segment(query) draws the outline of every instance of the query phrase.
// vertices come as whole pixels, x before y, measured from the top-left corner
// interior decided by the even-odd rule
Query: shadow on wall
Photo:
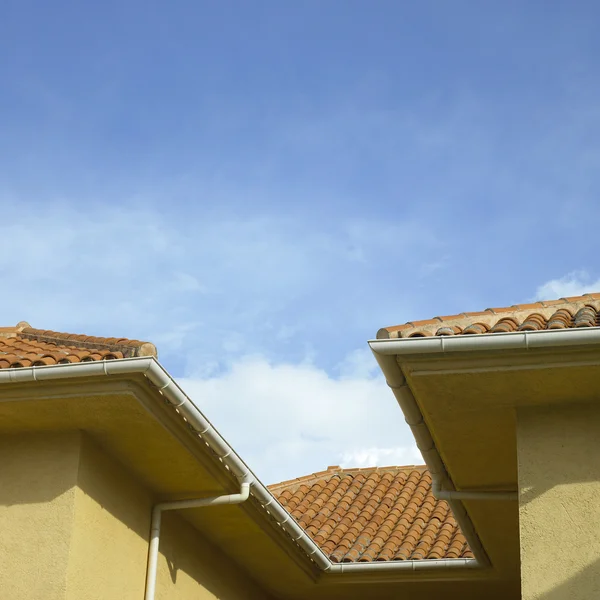
[[[580,600],[600,597],[600,542],[597,535],[598,522],[600,518],[600,471],[598,431],[600,424],[600,412],[597,402],[567,406],[529,407],[519,411],[519,433],[520,527],[526,543],[533,548],[531,556],[523,559],[526,598],[538,600]]]
[[[163,589],[165,597],[177,593],[178,597],[195,597],[204,590],[217,598],[242,598],[251,597],[259,600],[267,597],[250,578],[217,547],[204,538],[192,525],[185,520],[182,512],[165,512],[162,519],[157,590]],[[151,513],[155,500],[149,491],[139,483],[123,465],[103,451],[90,438],[84,438],[82,464],[88,467],[80,469],[80,486],[83,492],[119,521],[143,539],[141,558],[145,573]],[[170,589],[177,585],[177,591]]]
[[[266,599],[267,597],[251,579],[250,575],[229,559],[222,551],[200,536],[197,531],[178,515],[171,512],[163,513],[163,533],[161,537],[161,551],[166,569],[159,566],[159,587],[165,587],[166,573],[167,568],[172,585],[186,586],[186,579],[192,577],[218,598],[247,598]]]
[[[527,600],[590,600],[593,598],[600,598],[600,559],[573,574],[573,576],[559,585],[552,588],[552,589],[534,596],[530,595]]]
[[[71,432],[0,435],[0,508],[18,505],[34,505],[41,511],[65,493],[78,488],[83,496],[73,496],[76,522],[65,523],[64,527],[78,527],[84,544],[76,557],[84,579],[88,569],[92,577],[97,575],[97,564],[117,565],[129,577],[134,577],[143,588],[146,567],[151,511],[155,497],[120,462],[110,455],[85,433]],[[253,598],[264,600],[268,597],[253,580],[219,549],[207,540],[179,514],[166,512],[163,516],[158,585],[165,590],[164,596],[232,598]],[[118,560],[119,552],[133,553],[122,560]],[[122,539],[133,540],[126,548],[121,543]],[[102,577],[110,577],[110,573],[103,573]]]
[[[576,486],[582,484],[596,483],[600,482],[600,469],[591,467],[589,462],[582,460],[580,451],[571,456],[564,455],[564,446],[561,450],[563,454],[560,459],[557,453],[551,460],[547,460],[547,466],[543,471],[543,477],[536,476],[531,485],[526,485],[519,491],[519,505],[522,507],[536,500],[555,488],[566,485]],[[560,462],[564,462],[564,469],[560,468]],[[586,444],[585,440],[581,439],[582,447]]]
[[[600,425],[600,412],[595,403],[570,405],[566,410],[560,406],[551,406],[543,410],[535,407],[530,410],[521,411],[527,423],[520,442],[522,456],[519,461],[520,484],[526,483],[519,496],[519,503],[522,508],[558,486],[600,482],[600,464],[595,457],[598,450],[598,429]]]
[[[80,436],[79,432],[69,432],[65,433],[53,433],[7,434],[0,436],[0,506],[6,507],[21,504],[38,504],[51,502],[71,489],[76,485],[78,468]]]

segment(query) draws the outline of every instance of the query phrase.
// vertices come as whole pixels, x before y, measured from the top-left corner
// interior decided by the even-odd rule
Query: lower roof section
[[[343,469],[331,466],[327,471],[270,486],[269,489],[332,562],[381,562],[414,560],[474,558],[465,538],[445,501],[438,500],[432,495],[430,475],[425,466],[407,466],[403,467],[380,467],[364,469]]]
[[[359,560],[329,559],[298,522],[263,486],[153,358],[127,359],[0,370],[0,435],[21,434],[26,431],[84,431],[103,449],[115,458],[160,501],[204,497],[237,492],[241,478],[252,481],[250,500],[240,505],[187,510],[182,516],[274,596],[282,600],[317,599],[391,598],[406,593],[416,593],[421,600],[440,597],[477,598],[512,598],[508,593],[496,595],[497,590],[513,590],[515,581],[493,581],[494,574],[485,569],[473,568],[473,559]],[[410,498],[428,497],[423,484],[429,479],[421,468],[410,468],[420,474],[418,481],[406,474],[405,493],[415,486]],[[361,486],[373,501],[382,493],[381,482],[389,479],[381,474],[377,484],[367,476]],[[351,473],[356,486],[362,480],[362,471]],[[369,515],[370,505],[367,499],[362,514]],[[334,483],[343,479],[332,472],[330,479]],[[383,493],[382,506],[392,498]],[[412,520],[417,523],[424,518],[422,514]],[[387,489],[397,487],[392,481]]]

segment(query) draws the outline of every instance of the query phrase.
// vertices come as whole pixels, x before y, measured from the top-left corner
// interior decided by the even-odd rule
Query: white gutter
[[[155,505],[152,511],[151,527],[146,580],[145,600],[155,600],[155,594],[159,548],[162,512],[170,510],[177,510],[227,504],[239,504],[244,502],[249,498],[250,488],[250,483],[242,483],[240,493],[208,498],[192,499],[160,503]]]
[[[153,356],[132,358],[7,369],[0,369],[0,384],[38,382],[72,378],[138,374],[144,375],[159,391],[173,408],[187,423],[190,429],[217,455],[224,465],[242,484],[250,484],[250,494],[279,526],[291,537],[320,570],[328,573],[411,572],[464,569],[472,569],[481,565],[474,559],[435,559],[348,563],[333,563],[280,504],[187,396],[175,381]],[[455,512],[460,525],[460,516]]]
[[[414,354],[447,353],[463,351],[474,351],[481,352],[495,350],[525,350],[549,347],[583,346],[600,344],[600,327],[583,327],[577,328],[554,330],[526,331],[464,335],[455,335],[371,340],[369,344],[374,353],[385,355],[403,355]]]
[[[390,352],[381,355],[373,346],[373,342],[369,342],[378,363],[386,379],[386,383],[392,390],[410,428],[420,451],[432,477],[432,489],[434,481],[437,488],[443,482],[451,485],[450,478],[435,445],[434,441],[409,386],[406,381],[394,354]],[[477,567],[489,567],[491,563],[476,533],[472,523],[462,503],[457,498],[445,497],[475,557]]]
[[[517,492],[443,489],[454,487],[418,405],[396,358],[401,356],[472,351],[524,350],[555,347],[600,345],[600,327],[572,329],[512,332],[503,333],[384,339],[373,340],[368,343],[381,369],[401,408],[432,477],[432,491],[436,497],[447,501],[481,567],[490,565],[489,560],[461,501],[466,500],[517,500]]]

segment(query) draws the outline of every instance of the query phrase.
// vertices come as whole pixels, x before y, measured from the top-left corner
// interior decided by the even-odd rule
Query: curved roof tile
[[[425,466],[383,467],[365,469],[343,469],[336,467],[304,477],[269,486],[270,490],[282,505],[333,562],[358,562],[452,558],[473,558],[472,554],[446,502],[435,499],[431,491],[431,477]]]
[[[158,356],[155,346],[151,343],[121,338],[105,338],[56,332],[32,328],[28,323],[22,322],[15,327],[8,327],[0,328],[0,368],[12,368],[81,362],[87,361],[106,360],[139,356]]]
[[[535,331],[551,329],[566,329],[582,327],[600,327],[600,293],[589,293],[581,296],[571,297],[501,308],[490,308],[483,311],[438,317],[431,319],[406,323],[402,325],[383,327],[377,334],[378,339],[456,335],[462,335],[490,333],[505,333],[515,331]]]

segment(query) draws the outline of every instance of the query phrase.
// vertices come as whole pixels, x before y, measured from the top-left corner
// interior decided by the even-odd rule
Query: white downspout
[[[507,491],[483,491],[475,490],[471,491],[455,490],[443,490],[439,480],[432,478],[432,493],[437,499],[449,501],[455,500],[512,501],[518,500],[518,493]]]
[[[142,374],[160,391],[201,440],[215,452],[234,476],[241,480],[251,479],[254,497],[271,516],[309,556],[321,570],[328,573],[403,572],[428,571],[432,569],[468,569],[488,566],[489,562],[462,503],[456,494],[481,494],[481,491],[437,491],[445,495],[477,559],[418,560],[354,563],[333,563],[278,502],[189,399],[154,357],[133,358],[31,367],[0,369],[0,385],[110,375]],[[565,330],[552,330],[421,338],[380,339],[369,342],[390,387],[393,391],[413,432],[434,481],[445,480],[445,468],[395,357],[402,354],[445,353],[456,351],[475,351],[549,348],[600,345],[600,327]],[[146,594],[146,600],[154,598]]]
[[[5,384],[50,381],[64,379],[136,374],[145,376],[198,437],[202,444],[212,449],[223,462],[224,466],[241,482],[251,484],[253,496],[270,516],[324,573],[404,573],[408,574],[439,569],[456,571],[476,569],[487,564],[478,559],[438,559],[370,562],[358,563],[333,563],[323,551],[281,505],[267,488],[256,478],[248,467],[216,430],[153,356],[132,358],[7,369],[0,369],[0,387]],[[453,511],[477,557],[474,534],[469,533],[468,524],[461,519],[460,504],[454,503]],[[424,446],[420,445],[425,457],[429,455]],[[431,470],[434,461],[425,459]]]
[[[150,539],[148,557],[146,580],[146,587],[144,600],[154,600],[155,596],[161,525],[162,511],[175,510],[227,504],[239,504],[244,502],[249,498],[250,488],[250,483],[245,482],[241,484],[240,493],[208,498],[192,499],[160,503],[154,506],[152,512]]]
[[[380,354],[371,342],[370,344],[374,355],[384,375],[387,384],[392,390],[408,424],[428,468],[433,481],[449,480],[445,466],[438,452],[433,439],[417,403],[398,363],[394,354]],[[490,561],[481,543],[468,514],[462,503],[456,499],[448,499],[448,503],[476,559],[478,566],[485,567],[490,566]]]

